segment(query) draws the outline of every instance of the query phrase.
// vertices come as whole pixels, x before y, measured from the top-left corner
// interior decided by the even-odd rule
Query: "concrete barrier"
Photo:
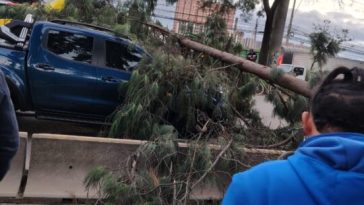
[[[126,162],[128,156],[138,148],[141,141],[100,138],[57,135],[41,134],[33,135],[32,142],[31,157],[26,188],[24,193],[24,197],[64,198],[95,198],[95,193],[87,193],[84,187],[83,181],[88,173],[97,166],[104,166],[114,170],[118,169],[120,164]]]
[[[84,186],[83,182],[88,173],[97,166],[104,166],[112,170],[119,170],[126,165],[128,156],[134,152],[142,144],[146,141],[116,139],[100,138],[45,134],[37,134],[27,141],[31,145],[29,170],[27,172],[27,181],[23,197],[28,198],[73,198],[77,199],[92,198],[97,198],[96,192],[87,193]],[[217,199],[222,196],[223,189],[206,186],[202,184],[192,191],[192,198],[197,199]],[[253,160],[255,163],[264,159],[268,159],[267,156],[271,159],[280,155],[285,152],[280,151],[248,149],[244,149],[248,158]],[[217,145],[210,145],[217,153],[222,148]],[[180,148],[185,149],[189,145],[184,143],[179,143]],[[226,176],[226,183],[230,180]]]
[[[191,191],[190,200],[220,200],[223,196],[226,188],[230,182],[231,176],[227,173],[214,173],[215,177],[219,179],[217,183],[213,184],[209,182],[205,183],[201,183],[193,189]],[[242,148],[245,154],[241,160],[244,164],[248,165],[253,166],[264,161],[275,159],[279,158],[279,157],[287,152],[279,150],[256,149],[246,148]],[[222,147],[218,145],[208,145],[214,151],[215,155],[219,153],[222,149]],[[180,143],[179,146],[183,148],[189,145]],[[240,170],[243,171],[245,170]]]
[[[14,158],[11,163],[11,166],[8,172],[0,183],[0,197],[17,197],[20,186],[24,171],[25,161],[26,152],[27,138],[27,133],[20,133],[20,143],[19,148]]]

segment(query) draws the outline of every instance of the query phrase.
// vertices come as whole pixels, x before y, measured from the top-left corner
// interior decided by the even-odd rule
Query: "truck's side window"
[[[52,52],[63,58],[71,60],[78,61],[86,63],[92,63],[92,58],[93,38],[82,35],[61,31],[50,30],[48,33],[47,48]]]
[[[106,41],[106,66],[123,70],[129,70],[135,67],[141,59],[143,55],[139,53],[135,51],[135,50],[132,46],[122,45],[124,44],[108,41]]]

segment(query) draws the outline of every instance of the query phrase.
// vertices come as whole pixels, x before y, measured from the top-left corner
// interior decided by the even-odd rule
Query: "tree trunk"
[[[259,61],[260,64],[269,66],[272,61],[272,56],[273,58],[274,51],[279,50],[281,46],[284,32],[285,23],[288,11],[289,3],[290,0],[275,0],[274,4],[278,4],[271,8],[266,11],[266,19],[264,32],[262,44],[260,52]]]
[[[315,59],[314,59],[311,65],[310,70],[311,72],[313,68],[313,67],[316,62]]]
[[[258,64],[240,57],[234,55],[205,45],[185,38],[179,38],[180,44],[186,47],[209,55],[216,58],[220,59],[220,60],[231,64],[235,64],[244,72],[251,73],[263,79],[268,80],[272,80],[270,76],[272,68]],[[310,98],[311,94],[311,89],[306,81],[301,80],[291,75],[285,73],[275,81],[271,81],[280,86],[288,89],[304,96]]]
[[[264,33],[261,48],[259,56],[259,64],[266,65],[268,65],[269,48],[269,44],[271,33],[271,31],[272,27],[271,27],[273,20],[270,14],[268,17],[265,23]]]
[[[268,56],[269,57],[268,62],[272,62],[273,54],[281,49],[284,32],[285,24],[287,16],[289,4],[290,0],[280,0],[280,3],[275,12],[273,19],[271,34],[270,36]]]

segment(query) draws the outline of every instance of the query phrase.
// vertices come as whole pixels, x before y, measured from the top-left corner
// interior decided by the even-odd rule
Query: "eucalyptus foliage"
[[[229,128],[235,125],[236,116],[232,109],[232,105],[235,109],[244,110],[240,115],[248,117],[252,115],[251,111],[251,98],[255,90],[254,82],[247,78],[231,79],[229,78],[240,74],[240,70],[232,69],[228,73],[214,71],[212,67],[197,63],[206,61],[197,56],[197,61],[189,59],[185,59],[181,56],[174,56],[161,52],[154,51],[155,55],[151,63],[147,60],[141,63],[138,69],[134,71],[132,76],[128,83],[123,84],[120,90],[124,98],[123,104],[120,109],[115,115],[113,125],[111,129],[110,136],[144,139],[149,139],[153,134],[154,127],[162,124],[171,125],[176,128],[181,138],[188,138],[192,137],[202,129],[207,121],[209,121],[208,126],[216,126],[216,129],[207,134],[208,137],[216,136],[224,130],[218,126]],[[247,101],[235,99],[249,99]]]
[[[90,174],[86,181],[89,188],[104,190],[102,203],[123,204],[188,204],[194,190],[202,185],[218,187],[222,190],[228,180],[220,173],[231,173],[248,168],[255,163],[243,152],[242,146],[257,146],[257,142],[263,147],[278,141],[293,138],[297,132],[297,128],[285,128],[275,131],[263,126],[257,113],[252,108],[256,87],[261,83],[269,84],[250,75],[243,73],[233,65],[228,65],[209,56],[183,48],[179,48],[173,37],[162,37],[151,32],[143,43],[153,58],[146,58],[133,73],[131,79],[120,87],[120,92],[124,101],[113,117],[113,122],[109,137],[147,139],[147,143],[139,147],[138,151],[127,159],[126,167],[116,172],[107,172],[101,180],[96,177],[100,175],[97,171]],[[230,41],[223,23],[212,21],[220,16],[211,16],[211,20],[206,23],[204,32],[193,36],[197,40],[219,49],[225,49],[231,52],[236,45]],[[288,111],[287,118],[292,119],[292,124],[298,120],[297,113],[301,111],[304,101],[298,96],[291,97],[282,93],[279,89],[274,87],[271,94],[278,99],[272,98],[272,102],[281,106],[277,108],[277,113],[283,115]],[[113,187],[120,187],[120,193],[105,191],[104,180],[112,176]],[[282,74],[277,71],[272,73],[271,80],[277,80]],[[282,110],[282,99],[288,106],[286,110]],[[187,143],[178,145],[181,141]],[[114,196],[124,196],[118,198]]]
[[[277,131],[273,131],[263,126],[257,113],[252,107],[256,88],[261,81],[251,75],[243,73],[233,65],[229,65],[213,58],[178,46],[178,42],[171,37],[163,37],[150,31],[142,43],[153,57],[144,59],[133,73],[131,79],[120,87],[120,92],[124,102],[115,113],[109,137],[147,139],[147,143],[141,146],[126,162],[126,167],[116,173],[108,171],[101,180],[94,176],[101,175],[96,171],[91,173],[86,181],[87,187],[102,190],[102,203],[121,204],[185,204],[189,202],[193,191],[203,184],[223,188],[227,180],[221,173],[232,173],[249,167],[256,162],[250,160],[241,148],[249,143],[251,146],[272,144],[290,137],[296,133],[298,129],[284,129]],[[211,16],[205,27],[205,32],[192,36],[197,40],[211,46],[231,52],[235,50],[239,54],[239,46],[230,41],[224,23],[220,20],[222,16]],[[104,181],[111,181],[115,184],[111,187],[121,187],[118,193],[105,190],[106,186]],[[272,73],[272,80],[278,79],[282,73]],[[188,142],[184,145],[178,145],[179,142]],[[289,117],[296,119],[296,114]],[[111,176],[113,180],[106,180]],[[295,109],[293,104],[290,108]],[[118,198],[114,196],[124,196]]]

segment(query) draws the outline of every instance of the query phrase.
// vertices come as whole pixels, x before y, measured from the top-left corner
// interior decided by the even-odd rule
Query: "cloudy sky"
[[[343,55],[356,59],[363,59],[364,53],[364,0],[342,0],[343,4],[338,4],[339,0],[296,0],[296,4],[297,10],[293,20],[293,29],[296,41],[307,41],[304,36],[306,36],[314,31],[314,24],[323,24],[324,20],[330,20],[330,28],[338,32],[344,29],[348,29],[350,38],[353,40],[344,44],[348,51],[352,52],[343,52]],[[164,0],[159,0],[155,13],[160,16],[159,20],[164,24],[172,29],[175,5],[170,6],[165,4]],[[239,18],[238,29],[243,30],[249,37],[249,32],[253,32],[256,22],[256,17],[253,15],[249,21],[245,22],[238,12],[235,16]],[[260,18],[258,21],[258,30],[263,32],[265,19]],[[288,24],[290,13],[294,0],[291,0],[290,10],[288,14],[287,24]]]
[[[364,1],[360,0],[344,0],[341,6],[337,3],[337,0],[305,0],[304,3],[299,4],[297,15],[296,13],[293,24],[299,26],[308,30],[313,29],[313,24],[318,22],[322,22],[325,20],[330,20],[333,28],[336,28],[337,30],[344,29],[348,29],[353,40],[360,41],[364,41]],[[303,0],[297,0],[297,2],[303,2]]]
[[[360,60],[364,60],[363,55],[364,57],[364,1],[360,0],[343,0],[343,4],[339,5],[338,0],[297,0],[298,11],[294,17],[293,23],[294,29],[298,32],[310,33],[315,30],[313,24],[321,23],[325,20],[329,20],[331,23],[330,27],[334,30],[339,31],[343,29],[348,29],[350,38],[353,40],[342,45],[347,49],[347,52],[341,52],[344,56]],[[293,0],[291,0],[291,8],[293,5]]]

